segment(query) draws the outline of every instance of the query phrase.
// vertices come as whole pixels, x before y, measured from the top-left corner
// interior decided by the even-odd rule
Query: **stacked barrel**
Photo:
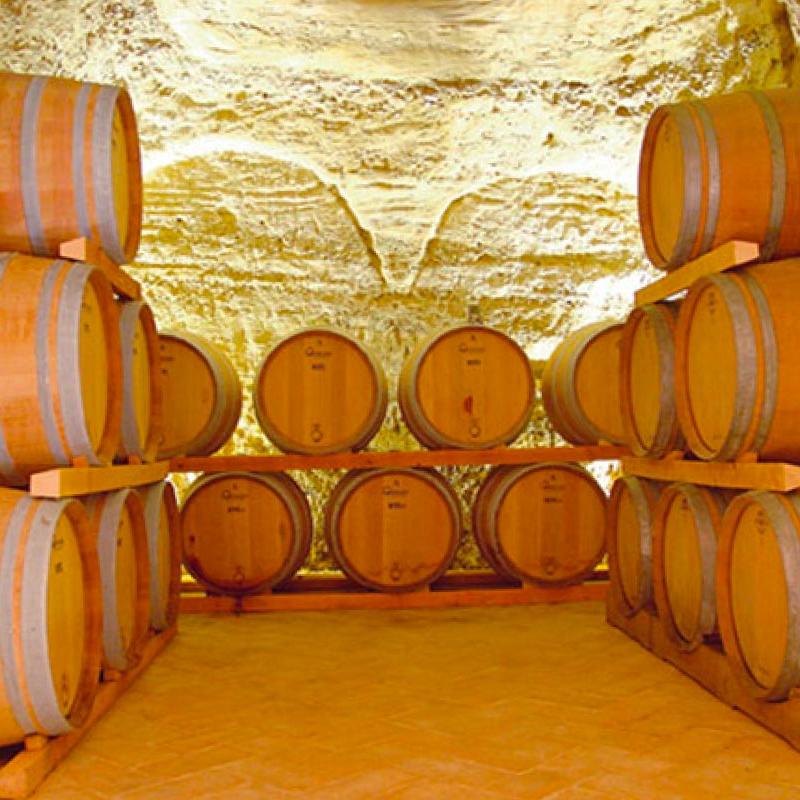
[[[760,262],[698,279],[683,300],[639,306],[626,321],[622,335],[620,381],[621,407],[628,447],[637,455],[659,458],[684,449],[703,461],[761,460],[797,462],[800,458],[800,317],[797,300],[800,283],[800,169],[796,157],[800,136],[793,123],[800,111],[800,92],[788,89],[739,93],[662,107],[653,114],[645,133],[639,173],[639,214],[645,248],[654,265],[673,270],[732,239],[759,243]],[[667,486],[628,476],[615,484],[609,511],[608,539],[619,610],[630,616],[647,607],[655,610],[669,637],[687,651],[719,638],[735,674],[754,696],[766,700],[785,699],[800,682],[800,618],[800,493],[738,492],[686,484]]]
[[[163,420],[157,333],[151,311],[145,302],[117,300],[106,273],[97,265],[60,259],[60,244],[82,237],[92,240],[114,264],[124,264],[135,258],[141,229],[142,193],[139,144],[133,107],[125,89],[66,80],[0,73],[0,162],[3,174],[3,199],[0,210],[0,483],[0,508],[0,745],[15,743],[32,734],[55,736],[79,727],[90,713],[102,668],[108,676],[135,666],[149,631],[166,629],[175,621],[180,565],[177,506],[171,485],[164,483],[89,497],[86,501],[37,499],[27,492],[32,473],[79,463],[103,467],[116,461],[153,461]]]
[[[462,537],[463,513],[457,494],[442,474],[434,469],[394,468],[351,470],[336,484],[325,505],[324,532],[328,550],[344,574],[360,586],[376,591],[403,592],[426,588],[449,568]],[[535,384],[528,359],[520,346],[499,330],[470,324],[442,330],[421,340],[406,359],[397,383],[398,404],[408,429],[427,448],[485,449],[509,444],[525,430],[535,402]],[[378,361],[365,345],[341,331],[312,327],[285,337],[270,349],[257,369],[252,393],[257,418],[269,440],[286,453],[323,455],[363,449],[380,429],[388,404],[387,379]],[[182,507],[184,563],[187,569],[208,592],[241,595],[269,591],[288,581],[304,561],[311,547],[312,519],[307,501],[297,483],[287,475],[231,472],[202,476],[190,489]],[[589,473],[574,465],[544,464],[533,467],[496,469],[490,473],[473,507],[472,528],[480,552],[504,579],[548,585],[581,581],[603,557],[605,496]],[[179,358],[177,343],[189,358],[186,338],[172,343],[171,358]],[[186,381],[176,380],[176,391],[184,390]],[[178,370],[165,357],[165,370]]]

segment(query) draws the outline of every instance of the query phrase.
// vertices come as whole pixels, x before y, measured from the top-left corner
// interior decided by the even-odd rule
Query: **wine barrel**
[[[80,502],[73,500],[37,500],[20,491],[0,488],[0,746],[20,742],[29,734],[56,736],[80,727],[90,713],[97,690],[101,653],[101,616],[100,583],[94,539],[88,517]]]
[[[570,334],[554,351],[545,365],[542,378],[542,401],[548,417],[555,430],[567,441],[579,445],[597,444],[602,441],[621,445],[625,439],[622,420],[619,388],[620,352],[622,323],[606,321],[584,327]]]
[[[116,264],[133,262],[138,249],[142,222],[142,183],[139,143],[134,112],[129,95],[123,88],[48,77],[0,73],[0,196],[0,250],[24,252],[42,256],[58,256],[60,243],[79,237],[94,238]]]
[[[119,303],[123,390],[121,436],[119,455],[123,457],[135,456],[147,463],[154,460],[161,435],[162,417],[162,383],[159,354],[159,340],[152,312],[147,304],[141,301]]]
[[[663,486],[660,482],[629,476],[617,479],[613,485],[608,505],[606,536],[611,578],[618,591],[615,598],[623,615],[632,616],[644,608],[653,607],[652,538],[654,510]]]
[[[351,471],[337,484],[328,501],[325,514],[325,532],[329,550],[344,573],[352,580],[367,588],[384,592],[408,592],[427,586],[443,574],[452,560],[459,542],[462,521],[458,499],[448,482],[433,469],[384,469]]]
[[[730,493],[684,483],[669,485],[662,493],[655,510],[653,529],[653,574],[656,609],[668,635],[684,652],[694,650],[707,639],[717,635],[715,572],[718,539],[724,510],[730,497]]]
[[[796,299],[800,290],[800,258],[768,265],[758,265],[701,279],[690,290],[682,305],[676,330],[675,387],[678,418],[689,447],[699,458],[711,460],[730,460],[752,451],[765,460],[800,460],[800,352],[800,317],[797,313]]]
[[[674,334],[677,316],[677,303],[655,303],[636,308],[629,316],[622,330],[620,360],[620,402],[625,443],[635,455],[659,458],[684,446],[684,441],[680,432],[675,401],[674,378]]]
[[[241,411],[242,393],[240,380],[232,364],[223,351],[199,336],[185,332],[167,331],[159,335],[162,384],[163,423],[158,459],[170,458],[179,455],[208,456],[226,444],[236,428]]]
[[[126,488],[110,492],[87,496],[84,502],[96,531],[102,594],[103,620],[103,667],[125,672],[138,663],[149,629],[149,587],[150,571],[147,536],[142,501],[134,489]]]
[[[461,325],[432,335],[421,342],[405,362],[399,379],[398,400],[403,417],[412,434],[426,447],[482,449],[508,444],[520,435],[530,419],[535,398],[535,385],[529,362],[521,347],[500,331],[479,325]]]
[[[742,494],[731,503],[724,517],[718,549],[716,583],[720,633],[727,659],[741,684],[756,698],[771,701],[784,700],[800,682],[800,497],[797,492],[785,494],[756,491]]]
[[[385,375],[378,361],[363,345],[344,333],[324,328],[312,328],[295,333],[283,339],[266,355],[257,372],[254,393],[256,415],[262,429],[270,440],[284,452],[310,454],[327,454],[351,450],[359,450],[366,446],[380,428],[386,412],[388,397]]]
[[[483,556],[498,573],[507,579],[546,585],[578,582],[589,575],[605,553],[605,526],[606,496],[592,476],[585,469],[573,464],[542,463],[533,465],[494,468],[481,486],[473,506],[472,515],[474,537]]]
[[[289,476],[279,473],[252,474],[241,472],[229,472],[204,476],[193,484],[182,505],[181,514],[184,566],[205,587],[214,592],[232,595],[253,594],[269,590],[291,578],[309,554],[312,532],[312,519],[306,496]]]
[[[150,571],[149,587],[150,625],[155,631],[161,631],[172,626],[177,620],[180,588],[181,547],[180,518],[174,488],[169,482],[163,481],[139,488],[138,492],[142,501],[147,536]]]
[[[92,465],[107,465],[117,451],[121,417],[121,362],[117,311],[109,282],[99,270],[87,265],[0,253],[0,434],[0,475],[4,483],[24,485],[31,473],[51,467],[71,465],[73,458],[83,457]]]
[[[800,213],[800,195],[791,189],[800,181],[800,161],[795,157],[800,147],[800,132],[796,123],[800,116],[800,92],[796,89],[773,89],[765,91],[747,91],[659,107],[651,116],[645,132],[640,156],[638,202],[641,231],[647,255],[654,265],[671,270],[733,239],[760,243],[763,262],[800,254],[800,227],[796,222]]]

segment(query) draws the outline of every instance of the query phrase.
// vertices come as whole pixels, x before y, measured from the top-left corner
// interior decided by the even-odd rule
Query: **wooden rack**
[[[497,448],[488,450],[434,450],[344,453],[324,456],[292,455],[246,455],[195,457],[180,457],[172,459],[169,466],[171,472],[224,472],[228,471],[273,472],[290,470],[380,468],[404,468],[442,466],[488,465],[517,465],[547,462],[582,462],[619,459],[629,454],[627,448],[607,445],[574,447]]]
[[[659,460],[643,458],[625,457],[621,459],[624,474],[667,482],[683,482],[725,488],[768,490],[772,491],[785,492],[800,488],[800,466],[787,463],[780,463],[745,461],[729,462],[709,462],[686,460],[675,458]]]
[[[150,464],[124,464],[105,467],[76,466],[53,469],[32,475],[29,492],[33,497],[48,498],[60,498],[112,491],[123,488],[144,485],[164,480],[169,472],[169,461],[163,461]]]
[[[289,581],[286,585],[270,593],[237,597],[209,594],[198,584],[189,582],[182,585],[180,609],[182,613],[205,613],[222,612],[233,613],[291,611],[447,608],[523,605],[605,600],[608,584],[606,570],[597,570],[586,582],[552,587],[507,582],[491,571],[451,571],[428,588],[412,592],[398,593],[371,592],[338,575],[318,577],[302,576]]]
[[[662,278],[637,291],[634,296],[634,305],[639,306],[660,301],[686,290],[696,281],[705,276],[725,271],[757,260],[761,252],[758,244],[750,242],[733,240],[724,244],[671,272]]]
[[[126,299],[141,300],[142,292],[140,284],[130,276],[106,254],[100,245],[91,239],[81,237],[62,243],[59,248],[59,254],[62,258],[91,264],[102,270],[109,280],[113,288],[118,294]]]
[[[116,702],[175,636],[177,629],[173,627],[152,637],[144,648],[141,660],[135,667],[122,675],[119,680],[103,683],[100,687],[88,720],[81,728],[62,736],[51,738],[36,736],[29,737],[25,744],[14,751],[5,750],[0,752],[0,797],[4,800],[16,800],[30,796],[51,772],[67,757],[93,726]],[[8,759],[3,763],[3,751]]]

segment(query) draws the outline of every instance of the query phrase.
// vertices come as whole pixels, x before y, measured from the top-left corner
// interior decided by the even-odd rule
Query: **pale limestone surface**
[[[646,264],[638,233],[635,197],[638,150],[645,121],[657,105],[677,98],[793,82],[797,1],[643,0],[279,0],[29,0],[0,2],[0,68],[127,84],[137,109],[144,157],[146,201],[143,243],[135,268],[162,327],[184,327],[211,338],[227,349],[248,387],[265,348],[296,328],[319,323],[345,328],[377,350],[392,380],[415,340],[429,330],[477,317],[508,332],[540,363],[568,330],[599,318],[624,316],[633,290],[656,275]],[[267,451],[247,397],[243,421],[228,451]],[[394,404],[376,447],[411,446]],[[316,475],[302,477],[318,508],[331,479]],[[549,440],[541,411],[523,442]],[[465,497],[474,489],[479,473],[466,471]],[[467,546],[460,562],[475,558]]]

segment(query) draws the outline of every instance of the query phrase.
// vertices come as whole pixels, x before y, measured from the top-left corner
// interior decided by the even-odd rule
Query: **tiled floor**
[[[564,606],[440,611],[295,613],[233,617],[183,616],[179,637],[46,783],[36,800],[124,800],[296,798],[375,798],[408,799],[559,798],[657,798],[800,798],[800,754],[741,715],[726,708],[703,690],[605,624],[600,603]]]

